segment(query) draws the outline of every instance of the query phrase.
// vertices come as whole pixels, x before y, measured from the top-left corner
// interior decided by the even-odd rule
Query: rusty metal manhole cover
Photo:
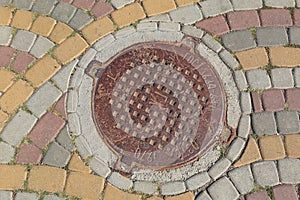
[[[95,80],[93,106],[94,117],[100,136],[105,142],[119,157],[119,161],[131,167],[144,167],[158,169],[175,167],[190,162],[206,151],[214,142],[224,127],[225,103],[225,97],[221,82],[213,67],[203,58],[199,55],[194,53],[187,47],[179,44],[161,43],[152,42],[135,45],[123,51],[105,64],[105,69],[96,75]]]

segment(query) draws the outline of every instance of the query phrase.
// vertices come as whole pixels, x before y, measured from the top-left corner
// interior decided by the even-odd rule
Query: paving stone
[[[265,9],[261,10],[260,14],[262,26],[266,27],[269,26],[275,27],[276,26],[286,26],[284,27],[292,26],[293,24],[290,11],[287,9]]]
[[[119,9],[125,6],[126,5],[134,2],[134,0],[111,0],[110,2],[115,8]]]
[[[147,31],[153,31],[157,30],[157,23],[153,22],[144,22],[146,23],[141,23],[137,24],[137,31],[141,31],[141,32],[145,31],[149,32]]]
[[[262,95],[262,100],[265,111],[270,111],[272,112],[277,111],[284,110],[285,102],[283,91],[278,89],[268,89],[270,90],[265,90]]]
[[[204,32],[202,30],[198,29],[193,26],[187,25],[186,25],[182,27],[182,32],[187,35],[189,35],[193,37],[200,38],[203,36]]]
[[[78,64],[78,66],[84,69],[88,67],[88,65],[94,58],[97,52],[95,49],[91,48],[90,47],[80,60]]]
[[[270,78],[265,70],[260,69],[256,69],[254,70],[248,71],[247,70],[246,75],[249,85],[251,89],[267,89],[271,87],[271,83]]]
[[[11,26],[15,27],[19,29],[29,30],[32,24],[34,16],[32,12],[27,11],[23,10],[17,10],[12,21]]]
[[[254,186],[254,181],[251,170],[249,165],[242,167],[231,170],[228,174],[231,180],[234,184],[238,191],[242,194],[246,194],[252,191],[252,190]]]
[[[119,198],[120,197],[122,197],[122,199],[135,200],[139,200],[141,199],[141,195],[133,194],[128,193],[116,188],[109,184],[107,184],[104,194],[104,200],[115,200]]]
[[[47,166],[33,166],[31,170],[30,169],[30,174],[28,180],[28,189],[36,191],[47,191],[53,193],[58,192],[62,192],[64,188],[66,177],[66,170],[55,167]]]
[[[281,136],[277,135],[272,135],[274,136],[265,136],[259,139],[259,145],[261,152],[261,154],[264,160],[278,160],[283,158],[286,156],[283,142]]]
[[[89,162],[88,164],[91,169],[97,174],[103,177],[108,177],[108,176],[111,172],[110,168],[105,164],[101,161],[95,157],[93,157]]]
[[[12,200],[13,198],[13,193],[10,191],[0,191],[0,199],[7,200]]]
[[[70,22],[68,24],[73,28],[77,30],[80,30],[88,24],[92,22],[93,20],[93,18],[91,17],[86,13],[82,10],[80,9],[78,9],[75,14],[72,18]]]
[[[2,26],[6,26],[10,24],[12,17],[12,8],[4,7],[2,7],[0,9],[0,25]],[[0,1],[0,6],[1,6],[1,2]]]
[[[56,1],[54,0],[35,0],[35,2],[32,9],[33,12],[37,12],[45,15],[49,15],[53,9],[55,5]]]
[[[95,0],[88,0],[84,1],[80,0],[74,0],[72,3],[72,5],[76,6],[75,7],[87,10],[90,10],[93,6],[95,4]]]
[[[250,116],[248,115],[243,114],[240,120],[238,130],[237,132],[239,137],[246,138],[244,139],[248,138],[249,132],[250,134],[251,127]]]
[[[48,37],[52,31],[56,23],[56,20],[52,19],[51,17],[39,16],[34,22],[32,27],[31,27],[30,31],[38,35],[42,35],[43,36]],[[52,41],[51,43],[53,43]]]
[[[15,59],[11,67],[17,72],[22,73],[26,70],[27,66],[29,66],[35,59],[34,57],[29,54],[25,52],[19,51],[17,54]]]
[[[12,58],[14,53],[14,49],[10,47],[0,46],[0,54],[1,58],[0,62],[0,66],[5,67],[9,65],[11,61],[11,57]]]
[[[160,22],[159,25],[159,30],[162,31],[180,31],[180,25],[179,23],[167,22]]]
[[[270,48],[270,57],[271,63],[275,66],[293,67],[298,66],[300,65],[300,61],[299,57],[300,49],[296,48],[282,47],[272,47],[274,48]]]
[[[271,70],[271,77],[274,88],[279,88],[283,89],[290,88],[294,87],[294,82],[293,78],[292,69],[284,68],[276,68]]]
[[[265,186],[271,186],[278,185],[279,183],[279,179],[277,169],[275,163],[272,161],[263,161],[256,163],[252,164],[252,170],[255,181],[258,185]]]
[[[232,2],[234,10],[252,10],[262,8],[263,6],[262,0],[252,0],[246,1],[232,0]]]
[[[13,1],[11,0],[1,0],[0,2],[0,6],[7,6]]]
[[[291,200],[295,199],[296,200],[298,197],[296,189],[296,187],[292,185],[277,185],[279,186],[275,186],[273,189],[274,198],[277,199],[282,199]]]
[[[197,195],[195,200],[212,200],[208,193],[206,192],[208,191],[205,191],[201,192],[201,193]]]
[[[62,43],[68,36],[70,36],[73,31],[69,26],[63,23],[59,22],[58,22],[54,28],[51,34],[50,35],[49,39],[54,42],[58,44]]]
[[[250,114],[252,112],[251,101],[250,93],[246,92],[241,92],[240,100],[242,112],[246,114]]]
[[[173,181],[175,182],[170,182],[164,183],[161,187],[161,194],[164,195],[176,195],[184,192],[186,189],[185,183],[181,181]]]
[[[54,48],[54,43],[49,40],[46,38],[42,36],[39,36],[35,42],[33,46],[30,51],[31,54],[38,58],[40,58],[46,54],[53,46]]]
[[[226,13],[233,10],[232,6],[229,0],[212,0],[210,1],[204,1],[199,3],[201,7],[201,9],[205,18],[222,14]]]
[[[185,6],[198,2],[197,0],[175,0],[177,5],[180,7]]]
[[[254,48],[256,49],[252,49],[240,52],[237,52],[236,55],[239,61],[244,70],[249,70],[254,69],[267,65],[269,61],[268,60],[268,56],[266,50],[263,48]]]
[[[57,195],[54,195],[50,194],[52,195],[47,195],[42,199],[45,200],[65,200],[66,198],[55,196]]]
[[[171,22],[171,20],[168,14],[160,14],[158,15],[157,15],[149,17],[146,18],[141,20],[140,22],[142,23],[147,22]]]
[[[295,1],[293,0],[278,0],[276,1],[272,0],[264,0],[265,5],[267,6],[279,8],[288,7],[295,7]]]
[[[222,49],[223,48],[221,44],[214,39],[208,34],[204,35],[201,39],[202,42],[211,49],[216,52],[220,52]]]
[[[124,177],[120,174],[116,172],[113,172],[109,177],[108,179],[109,183],[110,183],[115,186],[121,189],[126,190],[127,190],[133,186],[133,182],[129,179]]]
[[[59,99],[56,103],[54,107],[55,110],[65,118],[67,118],[66,107],[66,98],[67,96],[65,92]]]
[[[4,113],[6,112],[0,111],[0,132],[2,130],[5,125],[6,122],[9,118],[8,114]]]
[[[239,67],[239,63],[233,56],[232,54],[231,56],[231,53],[224,49],[219,53],[220,58],[225,62],[225,63],[228,67],[234,70],[235,69],[238,67]],[[244,80],[246,80],[245,77],[244,75]]]
[[[296,68],[295,70],[294,68],[294,77],[295,87],[300,88],[300,68]]]
[[[295,111],[281,111],[276,113],[276,117],[278,129],[279,133],[284,134],[298,133],[300,130],[300,125],[299,114]]]
[[[253,113],[252,116],[252,125],[253,129],[256,134],[264,134],[271,135],[276,134],[277,130],[276,128],[276,124],[275,120],[274,113],[268,112],[261,112],[259,113]]]
[[[16,160],[17,163],[28,164],[39,164],[42,157],[42,151],[38,148],[32,144],[25,144],[27,143],[20,145],[20,150],[17,155]]]
[[[187,189],[190,190],[195,190],[205,185],[210,182],[211,178],[210,178],[208,173],[206,172],[201,172],[203,173],[199,173],[193,176],[186,180]]]
[[[243,11],[237,11],[228,13],[227,16],[228,20],[231,30],[244,30],[253,27],[259,27],[260,25],[260,20],[258,14],[259,13],[255,10],[247,10]],[[234,5],[236,1],[236,4],[240,4],[238,3],[244,4],[251,3],[251,1],[242,1],[234,0],[233,2],[233,6]],[[261,1],[259,0],[253,0],[261,3]]]
[[[104,0],[99,0],[101,1],[96,2],[92,9],[91,10],[92,14],[98,19],[102,18],[102,17],[106,16],[111,13],[114,9],[111,4],[111,1],[110,3]],[[75,2],[74,0],[73,4],[74,6],[74,2]],[[120,2],[119,0],[118,2]]]
[[[71,154],[61,146],[55,142],[53,142],[50,146],[48,150],[43,159],[43,164],[59,167],[65,167],[68,163],[69,160],[71,156]]]
[[[291,110],[295,110],[300,111],[300,100],[299,102],[300,96],[300,89],[298,88],[293,88],[291,89],[287,89],[286,92],[286,101],[288,105],[288,109]]]
[[[114,39],[116,38],[117,39],[127,37],[132,34],[137,32],[136,28],[132,27],[134,26],[128,26],[130,27],[126,27],[118,31],[114,32],[114,34],[115,38],[112,36],[113,35],[109,35],[106,37],[97,42],[96,44],[99,46],[98,44],[101,44],[101,48],[100,47],[98,51],[102,50],[106,47],[107,47],[107,42],[111,41],[112,42],[116,40]],[[106,44],[104,44],[105,42]]]
[[[157,188],[158,188],[156,184],[151,182],[139,181],[135,181],[134,184],[134,190],[140,192],[147,194],[153,194],[157,192]]]
[[[300,160],[298,159],[283,159],[278,161],[278,169],[281,182],[287,184],[298,184],[300,179]]]
[[[221,16],[214,17],[202,20],[196,23],[195,26],[198,28],[200,28],[214,35],[222,35],[230,31],[227,23],[225,18],[221,14]]]
[[[247,90],[248,86],[248,85],[245,74],[243,71],[244,70],[236,70],[238,71],[234,71],[235,83],[236,83],[238,88],[240,91],[244,91]]]
[[[271,199],[268,195],[268,194],[264,189],[263,191],[250,194],[249,193],[246,197],[246,200],[271,200]]]
[[[300,45],[300,27],[290,27],[289,30],[289,34],[290,44]]]
[[[51,15],[53,18],[59,21],[66,23],[68,23],[74,15],[76,11],[76,7],[73,6],[67,3],[63,2],[59,2],[55,7]]]
[[[283,27],[264,27],[260,28],[257,28],[256,34],[257,38],[257,42],[258,46],[264,46],[262,47],[271,46],[283,46],[288,44],[288,37],[286,29]]]
[[[242,31],[239,31],[233,32],[223,35],[222,36],[222,41],[224,44],[224,46],[232,51],[236,52],[237,51],[241,51],[253,48],[256,46],[254,39],[250,30],[246,30]]]
[[[16,7],[18,9],[26,10],[30,10],[33,4],[33,1],[31,0],[13,0],[13,3],[12,3],[14,7]]]
[[[89,145],[86,140],[83,136],[80,136],[75,139],[75,146],[76,146],[78,151],[79,151],[80,156],[84,159],[85,159],[92,155],[92,152]]]
[[[300,146],[300,134],[292,134],[290,135],[286,135],[285,138],[286,150],[288,157],[293,158],[300,158],[300,150],[299,152]]]
[[[172,10],[176,9],[176,5],[174,1],[175,0],[163,0],[165,1],[157,0],[144,0],[143,2],[143,6],[148,16],[151,16],[168,12]]]
[[[194,196],[192,192],[187,192],[182,194],[174,196],[169,196],[164,199],[166,200],[189,200],[194,199]]]
[[[227,171],[231,164],[231,161],[226,158],[222,159],[218,161],[209,169],[208,173],[210,176],[211,177],[215,180],[221,176],[221,175]]]
[[[11,32],[12,34],[12,29],[11,27],[7,27],[3,26],[1,27],[0,28],[0,34],[1,36],[0,41],[0,45],[7,46],[10,42],[12,38]]]
[[[14,155],[14,148],[8,144],[3,142],[0,142],[0,163],[4,163],[6,164],[10,162]],[[1,198],[1,193],[0,196]]]
[[[81,83],[82,78],[84,74],[84,69],[80,68],[75,68],[74,73],[73,71],[72,77],[69,83],[69,88],[79,88]],[[72,98],[72,94],[71,93],[73,92],[78,96],[77,92],[74,90],[69,90],[69,97]],[[71,106],[76,106],[77,102],[76,103],[76,104]],[[71,110],[76,110],[76,108],[75,108]],[[77,98],[76,96],[75,98]],[[68,107],[68,104],[67,105]]]
[[[175,10],[170,12],[170,17],[171,17],[173,22],[179,22],[185,24],[192,24],[199,20],[203,19],[202,13],[197,5],[189,5],[189,6],[178,8]]]
[[[0,165],[0,190],[13,190],[24,189],[24,182],[26,179],[27,175],[27,171],[26,166],[18,165]]]
[[[0,67],[0,75],[1,79],[0,86],[0,90],[1,92],[5,92],[13,83],[15,78],[15,74],[12,72],[6,69],[2,68],[2,70]]]
[[[245,145],[245,141],[240,138],[236,138],[232,143],[230,147],[226,157],[231,161],[233,162],[234,161],[240,156],[243,150]]]
[[[28,52],[31,48],[33,45],[36,38],[36,35],[28,31],[23,30],[19,30],[14,37],[13,41],[12,42],[11,47],[12,47],[21,51],[25,51]]]
[[[217,200],[226,199],[230,199],[235,200],[233,199],[238,199],[239,195],[239,194],[232,183],[227,177],[224,177],[216,181],[210,186],[208,188],[208,192],[212,198],[212,199]]]
[[[260,94],[257,93],[259,92],[251,92],[253,107],[254,112],[261,112],[263,111],[262,102]]]
[[[74,89],[68,91],[68,96],[66,104],[67,113],[75,113],[78,106],[78,91]],[[73,128],[73,126],[71,123],[70,127],[72,128],[70,128],[72,132],[79,133],[78,130],[78,128]]]
[[[73,151],[74,147],[74,145],[73,145],[70,137],[67,131],[67,126],[65,126],[60,132],[56,138],[56,141],[67,150],[71,152]]]
[[[38,200],[38,194],[36,193],[20,192],[17,192],[15,196],[15,200]]]
[[[88,166],[86,166],[80,157],[77,153],[74,153],[71,158],[68,165],[68,170],[80,172],[85,173],[90,173],[90,170]]]

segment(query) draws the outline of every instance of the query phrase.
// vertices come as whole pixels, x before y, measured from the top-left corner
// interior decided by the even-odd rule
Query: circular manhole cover
[[[134,45],[121,52],[107,63],[101,73],[97,73],[93,99],[93,114],[100,136],[105,142],[118,156],[120,162],[132,167],[142,167],[158,169],[171,168],[190,162],[202,154],[216,141],[224,126],[225,104],[225,96],[220,79],[210,64],[198,54],[193,53],[188,47],[176,44],[151,42]]]

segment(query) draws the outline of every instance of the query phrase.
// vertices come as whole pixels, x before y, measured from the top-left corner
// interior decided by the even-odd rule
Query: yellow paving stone
[[[147,198],[147,200],[163,200],[163,198],[155,196],[154,196]]]
[[[24,189],[24,181],[26,180],[27,172],[26,166],[16,165],[0,165],[0,190],[13,190]]]
[[[12,9],[7,7],[0,7],[0,23],[1,27],[3,24],[4,26],[9,25],[12,18]]]
[[[65,64],[69,62],[80,55],[82,53],[86,50],[85,49],[89,47],[85,40],[78,34],[75,34],[75,36],[70,37],[67,39],[61,44],[56,48],[54,49],[53,54],[61,63]]]
[[[254,48],[256,49],[252,49],[236,53],[236,55],[240,63],[244,70],[250,70],[258,68],[264,66],[268,64],[268,56],[266,50],[263,48]]]
[[[287,155],[290,158],[300,158],[300,134],[289,134],[285,136],[285,143]]]
[[[142,19],[146,17],[145,13],[144,13],[143,9],[139,3],[133,3],[111,13],[112,18],[113,20],[118,26],[120,28],[124,27],[133,23],[140,19]]]
[[[186,192],[186,193],[179,195],[168,197],[165,198],[165,200],[191,200],[195,198],[195,196],[190,192]]]
[[[33,88],[29,86],[29,84],[22,80],[18,80],[8,89],[6,93],[3,94],[0,98],[0,106],[2,109],[3,110],[9,113],[11,113],[14,111],[31,96],[34,90]]]
[[[259,139],[259,145],[261,152],[262,158],[265,160],[278,160],[286,157],[285,152],[285,151],[283,142],[280,135],[273,135],[271,136],[265,136]]]
[[[97,40],[102,37],[114,31],[114,25],[112,21],[106,16],[92,23],[85,27],[82,31],[82,33],[86,39],[90,44],[92,44]]]
[[[77,172],[71,172],[68,177],[65,190],[66,194],[73,196],[79,197],[83,199],[95,200],[99,200],[100,194],[103,189],[104,185],[104,180],[102,177],[85,173]]]
[[[261,157],[258,146],[254,138],[250,137],[248,141],[247,145],[241,157],[234,165],[236,167],[238,167],[246,165],[252,163],[256,161],[261,160]]]
[[[34,14],[31,12],[23,10],[17,10],[14,16],[12,21],[11,26],[21,29],[29,30],[29,29],[31,26],[33,20]]]
[[[105,190],[104,195],[104,200],[139,200],[141,199],[141,195],[131,194],[127,192],[125,192],[109,184],[108,184]]]
[[[76,152],[75,154],[73,154],[68,165],[68,169],[74,171],[82,172],[85,173],[89,173],[90,171],[89,167],[86,166],[83,162],[80,157]]]
[[[53,19],[49,17],[41,16],[39,16],[35,21],[33,25],[32,24],[31,32],[47,37],[49,36],[54,27],[56,23],[57,22]]]
[[[5,124],[5,123],[9,117],[6,113],[0,110],[0,132],[2,130]]]
[[[165,13],[172,10],[176,9],[176,5],[174,1],[175,0],[144,0],[143,2],[143,6],[148,16],[158,15],[159,14]]]
[[[46,55],[31,67],[25,74],[26,79],[30,81],[34,86],[38,87],[50,79],[61,67],[57,62],[57,61],[52,58],[48,55]]]
[[[58,44],[62,43],[66,38],[72,34],[73,30],[73,29],[69,27],[69,26],[63,23],[59,22],[58,22],[54,28],[51,34],[50,35],[49,39]]]
[[[186,6],[194,3],[200,1],[198,0],[175,0],[177,4],[177,5],[181,7],[182,6]]]
[[[65,184],[66,178],[66,170],[60,168],[48,166],[43,165],[45,166],[34,166],[30,171],[28,181],[28,189],[36,191],[61,192],[62,192]]]
[[[276,66],[291,67],[300,66],[300,50],[299,48],[283,47],[272,47],[274,48],[270,48],[270,58],[272,65]]]
[[[1,92],[5,92],[13,83],[14,77],[15,79],[15,75],[14,73],[3,68],[0,68],[0,90]]]

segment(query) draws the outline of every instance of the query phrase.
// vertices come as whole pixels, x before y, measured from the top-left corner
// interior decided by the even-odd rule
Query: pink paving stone
[[[294,9],[294,25],[296,26],[300,26],[300,9]]]
[[[13,63],[12,68],[16,71],[20,73],[23,73],[28,65],[32,63],[35,59],[35,58],[26,52],[18,52],[17,56],[16,57],[14,62]]]
[[[66,122],[54,114],[50,112],[48,112],[43,116],[42,116],[29,135],[29,137],[32,141],[37,147],[42,148],[47,144],[52,141],[53,141],[59,132],[63,127],[65,123]]]
[[[264,91],[262,96],[263,104],[265,111],[277,111],[284,110],[284,105],[285,101],[283,91],[279,89],[270,89]]]
[[[66,108],[65,104],[66,100],[66,94],[67,93],[63,94],[61,98],[60,98],[55,106],[55,110],[57,111],[65,117],[66,117]]]
[[[101,18],[101,17],[105,16],[110,13],[114,10],[110,3],[105,2],[104,0],[101,0],[96,3],[95,4],[92,9],[91,11],[93,15],[97,18]]]
[[[252,101],[254,112],[259,112],[263,111],[262,103],[260,95],[256,92],[251,92],[252,100]]]
[[[296,110],[300,111],[300,88],[294,88],[292,89],[287,89],[286,92],[286,102],[287,100],[289,110]]]
[[[268,195],[266,191],[260,191],[262,192],[258,192],[251,194],[250,194],[246,196],[246,200],[271,200],[271,199]]]
[[[280,185],[273,188],[274,197],[274,200],[298,200],[297,194],[295,186],[291,185]]]
[[[42,157],[42,153],[41,150],[32,144],[22,144],[16,158],[17,163],[26,164],[32,163],[36,164],[39,163]]]
[[[260,26],[260,22],[258,14],[256,10],[251,10],[249,11],[239,11],[228,13],[228,15],[227,15],[229,23],[231,30],[242,30],[247,29],[251,27],[258,27]]]
[[[14,49],[10,47],[1,47],[0,45],[0,67],[4,67],[9,65],[12,59],[14,53]]]
[[[85,9],[89,9],[94,5],[95,1],[96,0],[74,0],[72,4],[76,7]]]
[[[216,16],[218,17],[214,17],[203,20],[196,23],[196,27],[203,29],[206,31],[215,35],[221,35],[226,33],[229,32],[229,28],[225,18],[223,17],[225,16]]]
[[[261,22],[262,26],[292,26],[293,22],[292,21],[291,15],[289,10],[285,9],[263,9],[265,10],[261,10],[260,14],[261,18]]]

